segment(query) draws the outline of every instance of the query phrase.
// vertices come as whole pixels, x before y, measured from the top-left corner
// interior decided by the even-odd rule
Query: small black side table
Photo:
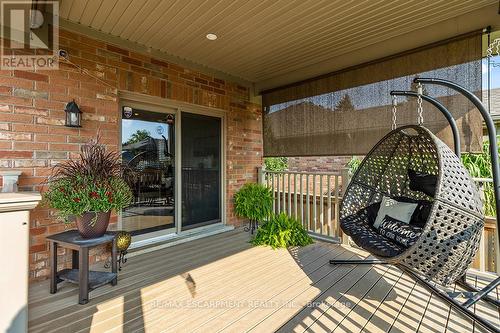
[[[79,304],[84,304],[88,303],[89,299],[88,295],[90,291],[110,282],[113,286],[117,284],[117,250],[115,233],[109,232],[98,238],[88,239],[82,238],[79,234],[77,230],[70,230],[57,234],[51,235],[46,238],[50,245],[50,293],[53,294],[57,292],[57,285],[59,282],[66,281],[79,285]],[[106,243],[112,243],[112,272],[94,271],[89,271],[89,249]],[[57,249],[59,246],[72,249],[72,269],[64,269],[58,272],[57,269]]]

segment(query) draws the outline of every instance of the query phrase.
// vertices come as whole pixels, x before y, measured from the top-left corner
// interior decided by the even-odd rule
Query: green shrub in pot
[[[255,183],[247,183],[241,187],[241,189],[234,195],[235,205],[235,214],[239,217],[250,219],[250,228],[253,230],[256,225],[271,216],[273,200],[271,189],[263,185]]]
[[[265,245],[270,246],[273,248],[286,248],[292,246],[305,246],[313,243],[313,240],[300,223],[299,221],[294,218],[290,217],[283,213],[277,215],[273,215],[269,220],[265,222],[259,227],[255,236],[251,242],[254,245]]]
[[[105,145],[101,144],[97,138],[82,146],[79,158],[73,159],[57,164],[54,168],[51,176],[48,181],[48,189],[43,195],[44,204],[57,210],[57,215],[66,222],[70,222],[70,217],[75,217],[78,230],[84,238],[98,237],[105,233],[109,222],[110,214],[112,210],[118,211],[129,205],[132,199],[132,194],[130,188],[122,177],[122,168],[120,155],[114,151],[107,151]]]

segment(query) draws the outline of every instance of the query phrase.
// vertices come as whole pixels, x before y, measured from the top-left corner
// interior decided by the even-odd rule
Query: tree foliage
[[[149,131],[140,129],[138,130],[130,136],[129,140],[124,143],[124,145],[132,144],[135,143],[140,142],[150,137],[151,135]]]
[[[266,157],[268,158],[264,158],[265,170],[270,171],[283,171],[288,169],[288,159],[285,157]]]
[[[492,178],[491,160],[489,150],[489,141],[484,141],[482,152],[478,154],[468,153],[463,153],[461,157],[462,162],[471,175],[472,177],[483,178]],[[484,201],[485,216],[496,216],[496,211],[494,193],[492,183],[483,183]],[[498,143],[500,136],[496,138]]]

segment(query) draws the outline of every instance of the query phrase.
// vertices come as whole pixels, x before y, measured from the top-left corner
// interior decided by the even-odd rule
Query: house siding
[[[227,223],[236,225],[242,222],[234,216],[232,199],[235,192],[245,183],[257,180],[256,167],[262,165],[262,109],[260,105],[250,102],[250,92],[248,88],[221,78],[159,59],[69,31],[60,30],[60,47],[69,52],[71,62],[84,68],[91,76],[84,73],[71,64],[61,63],[59,70],[34,72],[26,71],[0,71],[0,170],[13,169],[22,170],[19,185],[21,190],[43,191],[43,184],[55,164],[76,157],[82,144],[100,133],[103,141],[112,149],[118,149],[120,118],[118,91],[128,91],[226,110],[227,206]],[[30,280],[46,279],[49,273],[47,236],[74,227],[57,220],[53,211],[39,206],[32,211],[30,225]],[[64,127],[64,108],[66,103],[74,99],[83,111],[82,129]],[[102,248],[92,251],[90,261],[94,262],[106,259],[109,255],[107,249]],[[61,267],[69,264],[70,256],[60,248]],[[116,223],[117,217],[113,215],[111,223]],[[4,50],[7,54],[13,50]]]

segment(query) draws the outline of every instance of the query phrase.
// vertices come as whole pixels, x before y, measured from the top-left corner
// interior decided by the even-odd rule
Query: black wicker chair
[[[482,203],[475,185],[459,159],[460,151],[457,126],[450,112],[441,104],[431,97],[422,95],[421,87],[418,93],[410,92],[391,92],[392,95],[401,95],[417,97],[428,101],[441,111],[449,122],[454,136],[455,153],[427,129],[421,126],[406,126],[395,129],[382,139],[365,158],[355,174],[344,195],[340,212],[340,223],[342,230],[352,238],[356,243],[378,259],[350,260],[330,260],[330,264],[394,264],[420,283],[431,292],[447,302],[453,307],[482,326],[493,332],[500,332],[498,324],[487,321],[469,309],[481,299],[499,308],[500,302],[496,297],[488,295],[500,285],[500,276],[480,290],[467,283],[465,277],[466,270],[472,261],[478,248],[484,223]],[[379,234],[373,227],[370,220],[370,211],[376,202],[380,202],[383,196],[398,197],[413,200],[425,200],[431,203],[431,207],[424,219],[421,233],[415,243],[408,247],[402,247]],[[495,199],[497,230],[500,239],[500,169],[495,124],[477,96],[463,87],[447,80],[432,78],[416,78],[414,82],[440,85],[453,89],[468,98],[479,110],[485,122],[489,137]],[[434,177],[436,181],[433,193],[411,190],[409,178],[409,169]],[[437,284],[445,286],[454,282],[471,292],[466,301],[462,303],[455,299],[457,293],[443,291]]]
[[[355,243],[367,250],[376,257],[395,264],[400,264],[438,283],[446,285],[454,282],[463,275],[474,258],[478,248],[484,223],[483,206],[477,189],[469,174],[453,151],[426,128],[419,126],[405,126],[392,131],[379,142],[365,158],[350,182],[343,199],[340,214],[341,229],[352,238]],[[415,200],[432,202],[431,208],[419,239],[409,248],[402,247],[381,235],[370,225],[369,216],[364,209],[382,200],[382,196],[395,197],[402,197]],[[437,176],[437,182],[434,197],[411,189],[408,174],[409,169],[424,174]]]

